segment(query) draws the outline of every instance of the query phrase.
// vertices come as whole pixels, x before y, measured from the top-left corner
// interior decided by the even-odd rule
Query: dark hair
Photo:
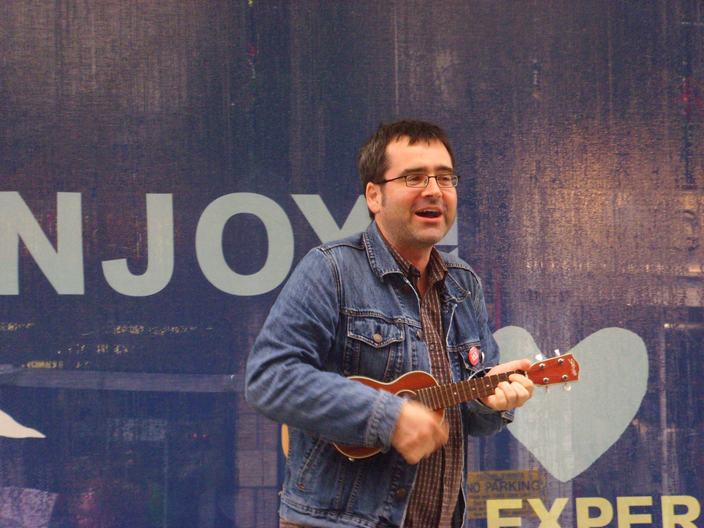
[[[363,192],[366,192],[367,183],[380,183],[388,168],[388,161],[386,157],[386,148],[393,141],[401,137],[408,137],[411,145],[421,141],[429,142],[433,140],[438,140],[444,145],[450,156],[453,166],[455,162],[454,154],[444,131],[438,126],[425,122],[413,120],[405,120],[385,125],[382,124],[361,149],[358,160],[359,173]]]

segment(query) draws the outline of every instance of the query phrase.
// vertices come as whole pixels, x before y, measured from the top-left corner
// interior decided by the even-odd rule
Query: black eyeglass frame
[[[413,173],[386,180],[382,180],[379,184],[391,182],[404,178],[406,186],[410,188],[426,188],[428,185],[431,178],[435,178],[439,188],[447,189],[457,187],[460,177],[455,174],[443,174],[431,176],[432,175]],[[408,178],[411,177],[418,177],[420,176],[425,177],[425,183],[422,185],[409,185]],[[446,178],[449,177],[451,185],[441,185],[438,178]]]

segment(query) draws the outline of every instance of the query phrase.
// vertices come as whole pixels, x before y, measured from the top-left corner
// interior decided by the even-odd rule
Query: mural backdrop
[[[3,527],[274,528],[282,462],[278,427],[254,414],[243,400],[243,367],[249,348],[287,275],[306,251],[317,244],[364,229],[368,221],[355,170],[357,150],[380,123],[410,117],[438,123],[447,129],[456,151],[461,182],[458,226],[442,243],[473,265],[484,280],[492,325],[506,358],[573,352],[582,369],[570,392],[555,387],[518,412],[517,422],[498,436],[473,442],[468,527],[703,527],[704,475],[703,247],[704,4],[698,0],[401,0],[391,1],[161,0],[18,0],[0,4],[0,501]]]

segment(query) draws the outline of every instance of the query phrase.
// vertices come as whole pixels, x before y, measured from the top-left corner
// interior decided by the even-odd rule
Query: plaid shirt
[[[403,528],[450,528],[453,514],[456,507],[461,485],[463,466],[462,428],[459,408],[455,406],[445,409],[445,417],[450,427],[448,444],[420,462],[414,486],[410,496]],[[423,331],[423,337],[429,351],[432,374],[441,386],[453,382],[449,362],[444,345],[440,300],[447,269],[438,251],[433,247],[427,269],[428,280],[426,292],[421,299],[421,320]],[[390,251],[406,276],[418,292],[419,270],[387,243]]]

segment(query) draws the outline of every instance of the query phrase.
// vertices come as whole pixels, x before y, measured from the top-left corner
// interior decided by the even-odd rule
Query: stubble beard
[[[386,230],[389,231],[385,235],[389,241],[398,249],[405,247],[423,251],[429,250],[442,240],[451,227],[452,223],[448,225],[447,206],[443,200],[439,199],[435,200],[426,200],[422,203],[420,208],[432,206],[437,206],[441,208],[444,221],[440,234],[434,230],[427,230],[420,227],[417,229],[414,228],[415,213],[411,212],[411,217],[408,221],[400,220],[405,215],[394,215],[397,221],[385,223]],[[381,202],[382,208],[386,208],[388,205],[385,193],[381,194]]]

